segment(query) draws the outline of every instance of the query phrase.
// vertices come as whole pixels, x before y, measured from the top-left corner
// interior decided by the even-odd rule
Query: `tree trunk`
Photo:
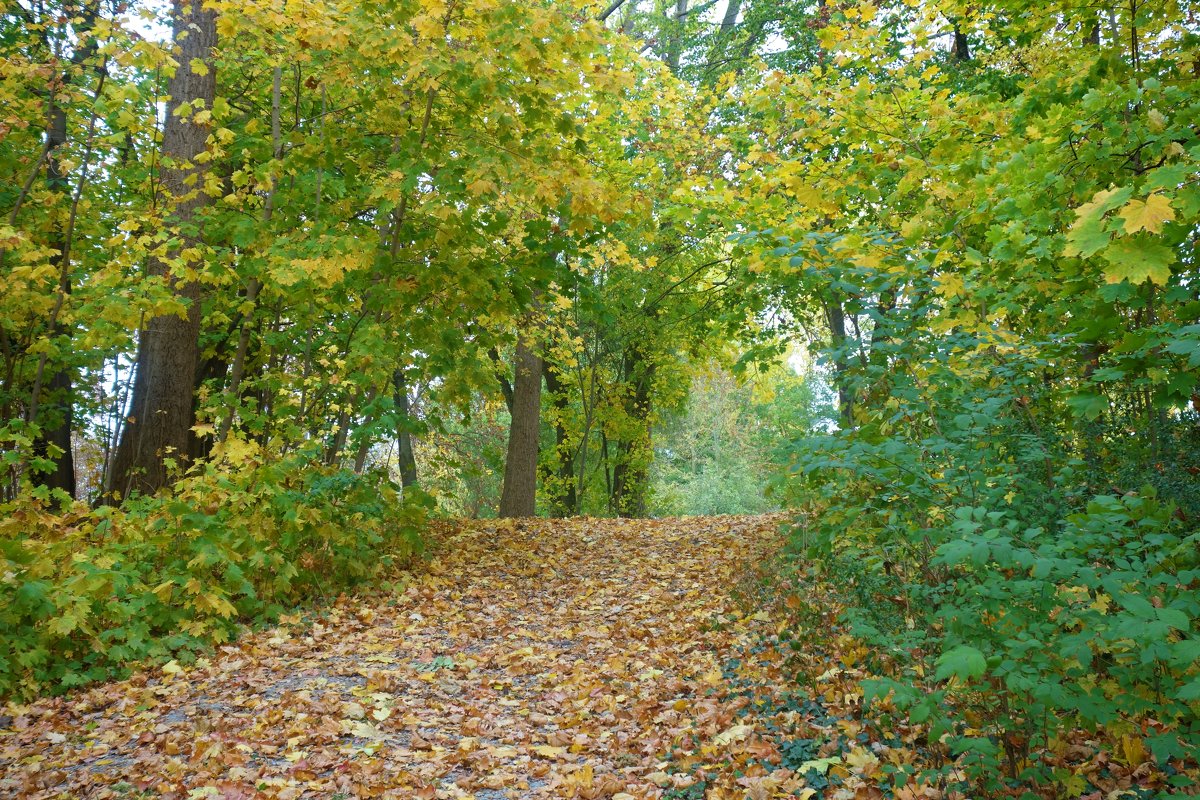
[[[841,299],[835,295],[824,303],[826,317],[830,329],[835,371],[834,381],[838,395],[839,416],[843,429],[851,429],[853,421],[853,398],[848,382],[848,363],[845,349],[847,344],[846,321]]]
[[[536,507],[537,474],[542,374],[542,361],[526,337],[520,337],[516,346],[512,412],[499,513],[501,518],[534,516]]]
[[[73,375],[68,367],[60,365],[56,369],[48,385],[49,405],[53,408],[52,427],[41,431],[33,444],[36,456],[52,458],[55,464],[53,472],[34,476],[34,481],[51,489],[59,489],[74,497],[77,488],[72,445],[73,413]],[[68,139],[67,114],[51,90],[49,96],[49,116],[46,137],[47,172],[46,183],[51,192],[69,193],[68,180],[62,169],[61,156]],[[81,175],[66,230],[56,226],[48,246],[58,252],[55,263],[59,276],[59,308],[71,291],[70,260],[76,207],[86,179],[86,168]],[[97,54],[97,38],[91,35],[71,58],[69,68],[62,76],[62,86],[68,86],[73,77],[72,70],[83,66]],[[81,8],[81,18],[76,21],[77,32],[93,32],[99,11],[99,2],[89,2]],[[31,400],[30,421],[37,422],[39,385],[45,363],[43,354]],[[56,312],[52,325],[52,336],[65,337],[70,332],[58,320]],[[96,93],[98,97],[104,82],[104,71],[102,67]],[[88,153],[91,149],[90,137],[94,131],[94,117],[89,126]],[[51,456],[51,447],[58,451]]]
[[[170,483],[166,458],[186,459],[194,416],[194,384],[199,355],[201,285],[175,273],[170,263],[151,257],[147,269],[149,276],[166,276],[170,286],[187,307],[186,316],[164,315],[152,318],[140,336],[135,379],[128,421],[117,451],[110,489],[120,498],[135,490],[152,494]],[[215,66],[212,52],[217,40],[215,10],[203,8],[203,0],[173,0],[173,30],[178,66],[168,85],[169,94],[162,142],[163,156],[172,163],[162,169],[162,184],[170,202],[175,203],[169,220],[186,246],[200,244],[199,214],[210,201],[203,191],[205,166],[193,160],[204,151],[209,125],[193,123],[191,114],[177,114],[181,104],[188,103],[194,111],[212,108],[215,95]],[[184,247],[171,254],[170,262],[179,258]]]
[[[570,399],[557,367],[547,363],[545,372],[546,388],[551,395],[555,413],[554,419],[555,433],[555,457],[550,478],[547,482],[549,489],[550,511],[553,517],[564,518],[577,514],[577,489],[569,433],[564,420],[570,408]]]
[[[685,42],[684,31],[686,24],[686,17],[688,12],[689,0],[676,0],[674,17],[671,24],[671,33],[669,38],[665,60],[672,74],[679,75],[681,57]]]
[[[338,464],[347,441],[350,421],[350,412],[348,407],[344,407],[337,415],[336,427],[331,440],[326,449],[324,460],[325,466],[334,466]],[[357,404],[357,395],[353,395],[347,405],[351,407]]]
[[[371,442],[369,438],[364,437],[359,443],[355,458],[353,472],[360,475],[365,471],[366,462],[370,452]]]
[[[364,416],[359,426],[361,433],[359,440],[353,467],[353,471],[357,474],[363,474],[371,446],[373,444],[370,431],[376,420],[378,414],[369,410]],[[373,385],[366,394],[363,405],[367,409],[371,409],[379,392],[379,387]]]
[[[51,426],[40,433],[34,443],[34,452],[37,457],[51,458],[56,466],[52,472],[33,475],[34,481],[51,489],[60,489],[75,497],[76,483],[71,438],[73,415],[73,380],[70,371],[63,365],[55,370],[48,387],[48,405],[52,407]],[[67,193],[67,180],[61,169],[61,154],[67,140],[67,117],[65,109],[52,101],[46,144],[48,157],[46,182],[49,190]],[[65,231],[56,228],[48,245],[58,252],[55,265],[60,275],[59,291],[64,297],[71,292],[69,268],[69,248]],[[52,334],[56,337],[67,335],[67,330],[56,320]],[[38,412],[35,404],[30,411],[31,417],[36,417]],[[37,403],[36,388],[33,403]],[[52,456],[51,447],[57,450]]]
[[[971,60],[968,38],[956,24],[954,28],[953,37],[953,54],[956,61],[965,62]]]
[[[512,384],[502,370],[506,368],[497,348],[494,346],[489,349],[489,356],[497,369],[498,380],[506,406],[511,415],[513,410],[514,398],[514,389]]]
[[[720,25],[719,36],[724,37],[728,37],[736,26],[742,3],[742,0],[729,0]]]
[[[417,467],[410,425],[410,406],[407,384],[403,369],[397,369],[393,374],[393,402],[398,416],[396,428],[397,442],[397,459],[401,485],[406,488],[415,485],[418,481]]]
[[[640,517],[646,514],[651,440],[650,419],[652,408],[652,391],[654,376],[654,365],[646,359],[640,348],[633,344],[626,351],[623,368],[624,381],[633,385],[632,397],[627,401],[626,414],[637,422],[639,433],[635,438],[627,437],[618,442],[616,462],[614,466],[610,497],[613,509],[620,517]]]

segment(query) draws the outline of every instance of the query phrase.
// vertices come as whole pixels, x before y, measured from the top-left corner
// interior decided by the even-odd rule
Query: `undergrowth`
[[[821,607],[838,609],[836,620],[867,653],[862,686],[865,715],[881,736],[901,726],[922,729],[931,754],[921,779],[942,785],[965,780],[969,796],[1092,797],[1096,791],[1195,791],[1200,730],[1200,534],[1196,522],[1195,443],[1199,428],[1193,413],[1155,418],[1153,436],[1129,435],[1135,428],[1115,412],[1103,420],[1077,416],[1041,379],[1049,360],[1009,358],[989,361],[973,349],[973,372],[952,361],[922,364],[923,374],[869,372],[864,391],[887,392],[886,402],[856,419],[857,427],[796,442],[793,471],[785,489],[808,513],[791,537],[796,567],[822,594]]]
[[[402,494],[384,475],[315,466],[301,455],[273,462],[211,463],[179,481],[170,493],[129,499],[123,506],[92,509],[77,503],[62,513],[52,506],[53,498],[28,493],[0,506],[0,697],[26,697],[122,676],[138,660],[175,658],[185,663],[213,644],[231,640],[242,625],[269,622],[291,608],[335,595],[401,566],[420,551],[429,498],[413,491]]]

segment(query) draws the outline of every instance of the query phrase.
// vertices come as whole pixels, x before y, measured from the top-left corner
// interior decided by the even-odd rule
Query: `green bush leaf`
[[[936,680],[945,680],[951,677],[967,680],[982,676],[986,670],[986,659],[981,651],[968,645],[961,645],[944,653],[937,662]]]

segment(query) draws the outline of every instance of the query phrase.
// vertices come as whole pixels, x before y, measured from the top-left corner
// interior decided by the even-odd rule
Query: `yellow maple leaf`
[[[875,755],[865,748],[858,747],[851,750],[845,757],[845,763],[849,766],[859,771],[866,771],[879,763],[879,759]]]
[[[1160,233],[1165,222],[1171,221],[1176,217],[1169,200],[1158,192],[1147,197],[1145,201],[1139,200],[1130,200],[1118,213],[1125,222],[1124,227],[1126,233],[1135,233],[1141,230],[1145,230],[1154,233]]]
[[[1121,738],[1120,743],[1121,754],[1126,764],[1131,767],[1136,767],[1146,760],[1146,752],[1143,741],[1140,737],[1133,735],[1126,735]]]
[[[472,195],[479,196],[489,193],[493,193],[497,191],[496,185],[491,181],[482,178],[478,178],[467,185],[468,190]]]
[[[944,274],[938,276],[937,288],[937,292],[944,297],[951,298],[966,294],[964,282],[961,276],[954,274]]]
[[[740,741],[748,737],[753,730],[753,726],[742,724],[733,726],[716,736],[713,740],[715,746],[722,747],[737,741]]]

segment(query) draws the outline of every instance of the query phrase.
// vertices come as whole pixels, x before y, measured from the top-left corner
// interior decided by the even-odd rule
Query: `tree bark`
[[[129,419],[118,447],[110,490],[123,499],[134,490],[149,494],[168,485],[171,480],[166,459],[175,458],[186,462],[194,416],[194,384],[199,355],[201,293],[200,284],[177,272],[172,263],[181,257],[182,248],[170,254],[169,263],[152,257],[146,270],[150,276],[164,276],[187,308],[185,316],[163,315],[151,319],[140,337]],[[200,243],[199,215],[210,202],[203,190],[205,166],[193,160],[205,150],[209,125],[193,123],[193,114],[202,108],[211,110],[215,96],[215,66],[212,52],[217,42],[215,10],[203,8],[203,0],[173,0],[173,34],[177,49],[177,69],[168,84],[169,97],[162,141],[163,156],[171,162],[162,169],[162,185],[174,207],[169,219],[184,244],[194,246]],[[177,113],[183,103],[191,104],[192,114]]]
[[[48,385],[49,405],[53,408],[52,427],[40,432],[33,445],[36,456],[51,458],[56,465],[52,472],[34,476],[34,481],[51,489],[59,489],[74,497],[77,488],[72,445],[73,413],[73,373],[67,366],[58,365]],[[61,156],[68,139],[68,121],[66,109],[55,98],[56,86],[49,89],[49,115],[45,147],[47,168],[46,183],[51,192],[69,193],[68,179],[62,169]],[[97,54],[97,41],[94,35],[94,29],[99,10],[99,2],[90,2],[82,7],[81,21],[77,21],[77,32],[91,34],[70,58],[68,70],[61,75],[61,83],[65,88],[73,77],[72,71],[84,65]],[[54,261],[59,274],[59,305],[72,292],[70,266],[76,199],[66,229],[55,228],[48,246],[59,252]],[[30,421],[37,422],[40,382],[45,363],[43,354],[31,402]],[[68,335],[68,330],[58,321],[56,313],[51,334],[58,338]],[[105,72],[101,66],[99,83],[96,90],[98,96],[103,85]],[[86,175],[86,169],[81,176],[76,198],[81,194]],[[90,133],[94,133],[94,119],[90,126]],[[50,455],[52,446],[58,453]],[[91,142],[89,138],[88,149],[90,154]]]
[[[626,382],[632,384],[633,392],[626,405],[626,414],[638,423],[639,434],[635,437],[626,437],[618,442],[616,462],[613,469],[610,499],[614,511],[621,517],[640,517],[645,515],[647,506],[649,451],[651,444],[650,418],[652,409],[652,391],[655,368],[636,344],[626,349],[622,373]]]
[[[350,413],[349,408],[357,404],[357,394],[355,394],[337,415],[336,428],[324,455],[324,464],[328,466],[334,466],[338,464],[347,441],[350,421]]]
[[[551,396],[555,412],[554,424],[555,430],[555,455],[549,486],[550,511],[553,517],[565,518],[576,514],[578,504],[575,474],[570,441],[570,436],[565,423],[565,418],[570,406],[570,399],[557,367],[552,364],[546,364],[545,377],[547,390]]]
[[[502,370],[505,368],[498,350],[494,345],[489,351],[489,356],[497,369],[498,380],[506,406],[511,415],[513,409],[514,397],[514,387]]]
[[[55,467],[52,472],[34,475],[34,481],[51,489],[60,489],[75,497],[76,480],[71,439],[73,416],[73,381],[71,373],[65,366],[58,366],[48,385],[48,404],[53,408],[52,421],[53,426],[40,433],[34,443],[35,456],[53,459]],[[61,169],[61,152],[67,141],[67,112],[52,99],[47,137],[47,186],[54,192],[67,192],[67,180]],[[64,297],[71,292],[69,269],[69,248],[64,231],[56,228],[48,245],[58,251],[55,261],[60,275],[59,291]],[[37,421],[37,388],[35,385],[31,421]],[[56,337],[68,333],[57,320],[52,331]],[[58,452],[51,455],[52,446]]]
[[[410,405],[407,383],[403,369],[396,369],[393,374],[393,402],[398,416],[396,428],[398,468],[402,487],[412,486],[418,483],[418,475],[410,423]]]
[[[521,336],[516,346],[512,412],[499,513],[501,518],[535,516],[537,475],[542,375],[542,360],[527,337]]]
[[[965,62],[971,59],[968,36],[961,31],[960,27],[956,23],[953,33],[953,54],[956,61]]]
[[[686,17],[688,12],[689,0],[675,0],[675,14],[672,22],[665,60],[672,74],[679,75],[682,52],[685,44],[684,29],[686,25]]]
[[[835,295],[831,299],[824,301],[824,308],[831,333],[831,342],[833,351],[835,372],[834,380],[838,395],[839,416],[843,427],[849,430],[853,424],[853,398],[848,382],[848,364],[845,350],[847,342],[846,321],[841,299]]]
[[[353,471],[357,474],[362,474],[365,469],[366,461],[373,443],[369,433],[377,418],[377,414],[372,411],[364,415],[359,428],[362,432],[359,440],[353,467]],[[367,393],[363,404],[368,410],[372,407],[380,389],[376,386],[372,386]]]
[[[719,34],[720,37],[728,37],[736,26],[742,3],[742,0],[729,0],[720,25]]]

